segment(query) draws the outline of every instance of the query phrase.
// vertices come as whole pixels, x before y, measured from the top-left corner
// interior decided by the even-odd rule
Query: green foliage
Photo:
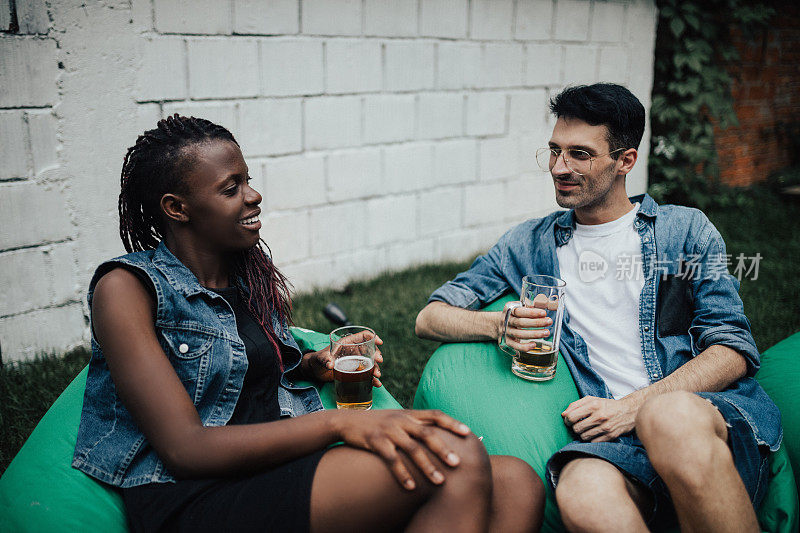
[[[747,206],[747,198],[719,184],[719,166],[714,140],[714,123],[723,128],[738,125],[731,94],[731,78],[726,68],[728,64],[738,59],[738,52],[730,41],[730,27],[739,27],[745,35],[751,35],[760,28],[764,28],[775,11],[762,3],[743,0],[658,0],[659,16],[656,45],[651,113],[652,146],[649,162],[650,192],[658,201],[681,203],[706,208],[713,206],[742,208]]]

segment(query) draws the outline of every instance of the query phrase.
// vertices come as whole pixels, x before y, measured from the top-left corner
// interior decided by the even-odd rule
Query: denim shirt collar
[[[575,212],[573,208],[557,216],[555,220],[555,240],[558,247],[565,245],[571,237],[575,226]],[[634,204],[638,202],[640,205],[636,215],[637,219],[636,225],[641,224],[640,220],[644,218],[655,219],[658,212],[658,204],[647,193],[628,198]]]

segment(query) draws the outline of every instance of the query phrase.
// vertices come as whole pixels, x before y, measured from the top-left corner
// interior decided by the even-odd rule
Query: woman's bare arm
[[[396,450],[404,449],[421,470],[432,477],[436,469],[422,448],[427,448],[449,464],[454,463],[443,442],[429,431],[430,424],[443,427],[459,435],[469,434],[467,427],[439,412],[389,411],[362,412],[324,411],[290,419],[258,424],[204,427],[192,402],[157,340],[153,315],[153,300],[139,279],[126,269],[114,269],[97,282],[92,304],[93,331],[106,359],[119,396],[146,437],[170,471],[178,477],[225,476],[279,464],[309,454],[339,440],[380,454],[402,484],[411,476]]]

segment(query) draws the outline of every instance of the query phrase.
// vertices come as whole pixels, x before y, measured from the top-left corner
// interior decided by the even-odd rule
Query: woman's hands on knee
[[[335,433],[347,444],[373,452],[382,457],[397,480],[405,489],[412,490],[416,488],[416,484],[400,451],[413,461],[414,465],[434,484],[438,485],[444,482],[445,476],[427,454],[431,453],[437,457],[446,465],[454,467],[460,463],[460,458],[446,442],[438,428],[442,428],[460,437],[465,437],[470,434],[470,429],[464,424],[436,410],[417,411],[413,410],[378,410],[376,411],[338,411],[335,417]]]

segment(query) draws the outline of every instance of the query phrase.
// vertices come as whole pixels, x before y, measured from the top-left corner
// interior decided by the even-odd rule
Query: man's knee
[[[590,519],[595,513],[603,511],[615,498],[626,497],[627,493],[623,474],[613,465],[604,460],[590,457],[580,457],[570,461],[561,470],[555,493],[557,502],[562,515],[567,522],[575,525],[585,518]]]
[[[692,393],[680,391],[660,395],[647,401],[639,411],[636,421],[636,431],[647,451],[650,461],[662,477],[678,477],[690,484],[701,484],[710,469],[717,468],[721,461],[732,461],[727,444],[727,430],[724,419],[717,409],[708,401]]]
[[[683,391],[676,391],[656,396],[646,401],[644,405],[640,408],[635,421],[635,427],[638,436],[646,446],[650,444],[667,443],[671,446],[696,437],[709,437],[728,438],[724,420],[712,403],[692,393]]]

